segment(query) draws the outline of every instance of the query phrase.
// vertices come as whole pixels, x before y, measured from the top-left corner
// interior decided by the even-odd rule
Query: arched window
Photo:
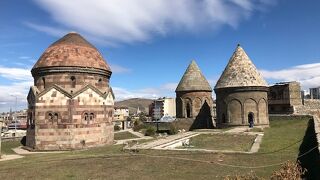
[[[90,121],[93,121],[94,119],[94,114],[92,113],[90,113],[89,118]]]
[[[249,127],[251,127],[252,128],[254,124],[254,113],[253,112],[249,112],[248,115],[248,119]]]
[[[49,112],[48,114],[48,118],[49,122],[53,123],[53,117],[54,119],[53,113]]]
[[[54,113],[53,120],[54,122],[58,122],[58,116],[59,118],[58,113]]]
[[[71,87],[74,88],[76,87],[76,78],[73,76],[71,76],[70,80],[71,78]]]
[[[90,114],[86,113],[84,115],[84,120],[87,121],[89,120],[89,115]]]
[[[108,114],[109,117],[113,117],[113,111],[111,109]]]
[[[29,113],[27,124],[28,127],[32,125],[31,122],[32,124],[32,113]]]
[[[186,109],[186,113],[188,119],[189,118],[191,117],[191,110],[190,103],[187,103]]]
[[[94,113],[90,113],[86,112],[85,114],[84,112],[84,121],[88,124],[90,124],[90,122],[94,121]]]
[[[43,88],[45,89],[46,88],[46,84],[45,79],[46,78],[42,77]]]

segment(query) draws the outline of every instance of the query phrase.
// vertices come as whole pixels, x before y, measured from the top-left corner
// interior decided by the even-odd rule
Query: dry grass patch
[[[114,140],[119,140],[130,139],[139,138],[139,137],[127,131],[123,132],[119,132],[114,134]]]
[[[251,135],[239,134],[200,134],[200,135],[190,138],[190,145],[194,148],[198,149],[219,150],[241,151],[249,151],[256,137],[256,136]]]

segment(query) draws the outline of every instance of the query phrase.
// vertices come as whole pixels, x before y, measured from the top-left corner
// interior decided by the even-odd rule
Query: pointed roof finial
[[[240,47],[241,46],[239,42],[237,45],[237,47]]]
[[[235,51],[229,61],[227,65],[217,83],[215,87],[215,89],[231,87],[239,87],[260,86],[264,86],[262,87],[268,86],[266,82],[263,78],[244,50],[243,49],[243,48],[238,45]]]
[[[176,92],[181,91],[194,91],[198,90],[207,91],[212,91],[212,89],[196,63],[195,60],[192,60],[185,72],[178,85],[176,89]]]

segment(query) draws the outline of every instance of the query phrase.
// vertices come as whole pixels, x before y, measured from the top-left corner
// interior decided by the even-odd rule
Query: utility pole
[[[17,124],[17,96],[15,96],[15,116],[14,114],[15,118],[15,136],[16,138]]]
[[[2,152],[1,150],[2,146],[1,147],[2,144],[2,128],[3,122],[4,122],[2,118],[0,118],[0,158],[1,160]]]
[[[17,113],[16,115],[17,107],[17,95],[10,95],[14,97],[15,97],[15,105],[14,112],[12,113],[14,113],[13,117],[15,125],[15,133],[14,134],[16,138],[17,124]]]

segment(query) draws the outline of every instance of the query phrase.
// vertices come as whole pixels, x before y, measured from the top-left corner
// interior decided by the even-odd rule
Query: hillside
[[[129,108],[130,115],[136,113],[138,106],[140,110],[140,111],[144,112],[148,114],[149,112],[149,106],[153,101],[152,99],[135,98],[129,99],[115,102],[115,106],[125,106]]]

